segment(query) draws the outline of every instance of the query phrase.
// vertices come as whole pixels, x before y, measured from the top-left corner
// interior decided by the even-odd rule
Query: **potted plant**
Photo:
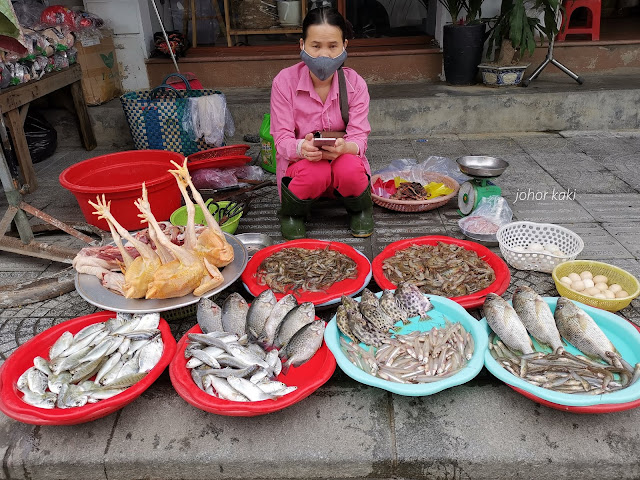
[[[468,85],[475,84],[478,71],[478,64],[482,58],[483,45],[485,41],[486,23],[482,21],[481,14],[482,0],[438,0],[451,17],[451,23],[443,26],[443,59],[445,76],[447,83],[455,85]]]
[[[559,0],[532,0],[526,4],[523,0],[502,0],[500,12],[495,19],[490,31],[487,55],[495,54],[495,61],[479,65],[484,85],[497,86],[511,86],[519,84],[529,63],[523,60],[528,56],[532,56],[535,50],[536,42],[535,35],[539,35],[541,44],[545,38],[550,40],[558,33],[557,12],[560,7]],[[543,15],[544,23],[539,19]],[[493,51],[497,46],[497,52]]]

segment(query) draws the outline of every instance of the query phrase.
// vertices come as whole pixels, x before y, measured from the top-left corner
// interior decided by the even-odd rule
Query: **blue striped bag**
[[[120,98],[122,105],[134,142],[137,149],[157,149],[178,152],[186,156],[204,150],[221,146],[206,143],[203,138],[195,139],[193,133],[183,128],[183,116],[189,112],[189,98],[213,95],[222,95],[220,91],[209,89],[192,89],[188,81],[184,76],[177,74],[171,74],[164,79],[162,84],[154,89],[133,91],[123,94]],[[179,90],[165,83],[170,76],[178,76],[183,80],[186,86],[186,90]]]

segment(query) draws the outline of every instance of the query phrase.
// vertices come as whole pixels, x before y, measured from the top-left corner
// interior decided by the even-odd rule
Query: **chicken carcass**
[[[191,248],[200,256],[216,267],[222,267],[227,265],[233,261],[234,257],[234,253],[232,245],[227,242],[225,235],[208,209],[200,194],[193,184],[187,166],[187,161],[186,157],[182,166],[172,161],[171,162],[177,169],[168,171],[173,174],[183,195],[189,217],[192,212],[195,216],[195,208],[188,194],[187,187],[190,189],[194,199],[201,209],[207,225],[196,236],[195,225],[187,226],[185,233],[185,243],[189,242]]]
[[[143,199],[138,199],[135,203],[141,213],[140,217],[148,223],[150,236],[156,244],[156,249],[162,251],[161,257],[167,258],[172,257],[171,261],[162,264],[156,271],[146,293],[146,299],[160,299],[178,297],[193,293],[197,297],[221,284],[224,280],[223,276],[215,266],[210,264],[206,258],[201,258],[186,241],[182,246],[176,245],[169,240],[156,220],[151,211],[146,195],[143,194]],[[194,212],[188,212],[188,224],[194,225]]]
[[[122,255],[124,264],[121,269],[124,274],[124,283],[122,289],[125,298],[142,298],[146,296],[148,287],[156,271],[161,265],[161,260],[151,246],[139,241],[120,225],[110,212],[111,201],[107,202],[104,193],[101,199],[98,195],[96,203],[89,201],[90,205],[95,209],[94,213],[98,218],[106,220],[114,240]],[[126,250],[122,243],[121,237],[126,239],[141,255],[134,259]],[[143,182],[143,197],[146,196],[146,188]]]

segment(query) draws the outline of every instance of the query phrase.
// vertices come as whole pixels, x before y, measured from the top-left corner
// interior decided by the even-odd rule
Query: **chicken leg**
[[[201,208],[207,224],[206,228],[198,235],[194,250],[200,256],[207,259],[211,265],[218,267],[226,266],[233,261],[234,257],[233,247],[227,241],[224,233],[213,216],[208,209],[200,194],[192,183],[187,166],[187,160],[186,157],[183,166],[181,166],[174,162],[170,162],[177,168],[170,171],[176,178],[181,189],[186,192],[187,184],[196,202]],[[185,198],[188,210],[191,200],[187,201],[188,194]]]
[[[110,201],[107,202],[104,194],[101,199],[97,196],[97,203],[89,202],[89,204],[95,208],[94,214],[98,215],[98,218],[106,220],[117,244],[123,256],[123,261],[125,262],[124,275],[124,282],[122,290],[126,298],[141,298],[145,297],[148,286],[161,264],[160,259],[154,250],[148,245],[139,241],[120,225],[110,212]],[[140,254],[140,256],[132,260],[122,245],[120,236],[124,238],[133,245]],[[146,189],[143,183],[143,191]]]

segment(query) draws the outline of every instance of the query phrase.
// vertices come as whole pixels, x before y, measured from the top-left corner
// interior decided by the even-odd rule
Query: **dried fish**
[[[382,268],[387,279],[396,285],[404,281],[410,282],[419,287],[422,292],[449,297],[463,296],[476,292],[485,288],[495,281],[495,271],[474,252],[457,245],[438,242],[438,245],[413,245],[405,249],[397,251],[394,255],[384,260]]]
[[[328,247],[323,249],[285,248],[266,258],[257,269],[257,282],[261,285],[268,285],[274,292],[283,293],[306,291],[313,292],[325,291],[335,283],[343,280],[357,277],[357,265],[354,260],[339,252]]]

